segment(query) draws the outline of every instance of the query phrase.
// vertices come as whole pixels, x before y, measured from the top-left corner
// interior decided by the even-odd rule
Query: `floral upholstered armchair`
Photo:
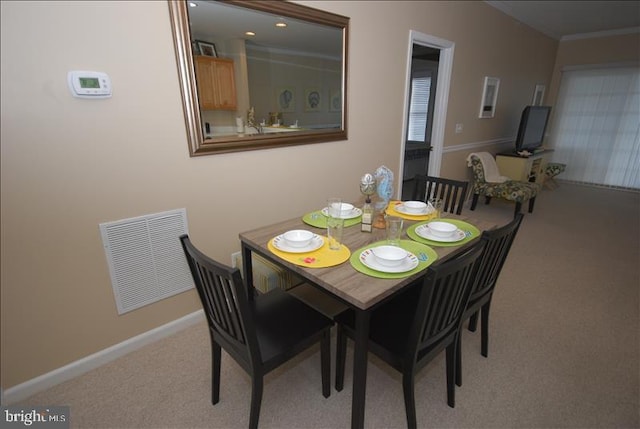
[[[545,178],[544,185],[551,189],[553,189],[558,186],[554,179],[558,175],[565,171],[567,164],[550,162],[546,164],[544,170]]]
[[[515,207],[514,216],[521,212],[522,202],[529,201],[529,213],[532,213],[536,197],[540,187],[538,184],[530,182],[524,182],[509,180],[503,176],[498,176],[503,182],[495,182],[487,181],[485,170],[486,163],[493,163],[488,167],[497,172],[497,166],[492,155],[485,153],[477,154],[473,153],[468,156],[468,164],[472,168],[474,179],[472,190],[473,196],[472,202],[470,210],[474,210],[477,204],[478,198],[481,194],[485,196],[485,204],[489,204],[492,197],[499,198],[515,202]]]

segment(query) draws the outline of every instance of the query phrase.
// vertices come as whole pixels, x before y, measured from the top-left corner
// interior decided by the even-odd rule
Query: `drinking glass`
[[[403,226],[403,219],[399,217],[392,216],[388,216],[386,220],[387,241],[389,245],[400,246],[400,242],[402,234]]]
[[[327,199],[327,204],[328,216],[331,217],[340,217],[342,205],[342,199],[338,197],[332,197]]]
[[[337,217],[328,216],[327,221],[327,234],[329,242],[329,248],[332,250],[340,250],[342,240],[344,224],[344,219]]]
[[[443,211],[442,213],[443,201],[439,198],[429,198],[429,203],[433,208],[435,210],[434,215],[435,213],[435,218],[438,218],[442,217]]]
[[[327,235],[329,242],[329,248],[332,250],[340,250],[341,246],[344,224],[344,219],[341,218],[341,214],[342,202],[341,198],[336,197],[332,197],[327,200],[327,208],[328,212],[327,223]]]

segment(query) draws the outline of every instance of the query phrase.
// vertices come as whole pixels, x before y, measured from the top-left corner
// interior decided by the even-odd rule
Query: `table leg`
[[[243,243],[241,246],[243,266],[243,275],[247,292],[247,296],[250,301],[254,299],[253,281],[252,258],[252,253],[250,248]]]
[[[365,402],[366,396],[366,385],[368,354],[368,343],[370,314],[367,310],[355,309],[356,314],[355,329],[354,364],[353,365],[353,386],[352,409],[352,429],[360,429],[364,427]]]

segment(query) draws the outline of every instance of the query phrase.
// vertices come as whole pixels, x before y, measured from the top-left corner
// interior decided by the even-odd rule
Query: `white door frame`
[[[402,134],[401,155],[400,159],[404,161],[404,154],[406,142],[406,129],[408,121],[407,113],[409,108],[411,83],[412,48],[414,43],[420,45],[426,46],[440,50],[439,64],[433,120],[431,145],[433,149],[429,156],[429,165],[428,170],[430,175],[438,176],[440,172],[444,142],[444,138],[449,92],[455,44],[450,41],[415,31],[410,29],[408,48],[405,88],[405,96]],[[403,178],[404,162],[400,162],[399,178]],[[398,180],[398,195],[402,195],[402,180]]]

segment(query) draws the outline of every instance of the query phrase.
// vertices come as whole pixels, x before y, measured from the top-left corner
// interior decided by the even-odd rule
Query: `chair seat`
[[[372,313],[370,321],[370,337],[369,348],[371,352],[384,360],[401,373],[404,365],[409,363],[404,361],[409,343],[409,337],[420,296],[420,285],[416,285],[409,290],[394,298],[389,302],[381,306]],[[348,309],[335,317],[335,321],[343,327],[349,336],[355,337],[355,311]],[[416,359],[420,361],[429,355],[435,354],[444,349],[445,344],[436,342],[433,346],[420,349]]]
[[[315,311],[298,299],[280,289],[275,289],[265,294],[257,296],[250,302],[252,314],[254,318],[257,337],[264,365],[270,367],[273,359],[282,357],[284,351],[294,349],[297,344],[315,343],[314,334],[321,334],[322,330],[333,326],[333,321],[320,313]]]
[[[413,286],[407,291],[402,293],[387,303],[382,305],[371,314],[370,323],[370,339],[372,343],[380,345],[397,356],[403,356],[408,343],[408,337],[418,303],[421,283]],[[344,311],[335,317],[335,321],[340,324],[353,336],[355,332],[355,314],[353,310],[349,309]],[[381,354],[374,347],[370,350],[376,354]],[[398,366],[400,362],[395,362],[394,366]]]
[[[489,183],[487,182],[474,184],[474,192],[486,196],[500,198],[521,203],[529,200],[535,197],[539,190],[539,185],[535,183],[529,182],[508,181],[501,183]]]

